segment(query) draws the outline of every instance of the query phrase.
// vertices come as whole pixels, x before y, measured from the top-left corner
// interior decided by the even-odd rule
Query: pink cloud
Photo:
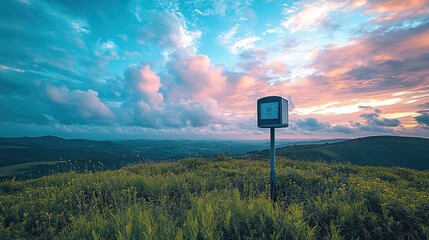
[[[156,73],[152,71],[148,65],[138,70],[138,78],[134,79],[137,88],[142,98],[145,99],[148,105],[153,108],[158,108],[162,105],[164,100],[163,95],[159,91],[161,85],[160,78],[156,74]]]
[[[133,102],[137,104],[136,107],[140,109],[145,112],[155,109],[161,109],[164,104],[164,98],[160,90],[161,86],[161,81],[159,76],[155,72],[151,70],[149,64],[144,66],[132,66],[128,68],[125,72],[125,80],[129,83],[128,87],[131,93],[131,97]]]
[[[379,22],[393,21],[413,17],[417,17],[429,13],[429,0],[401,0],[403,1],[393,0],[374,1],[368,0],[355,0],[353,5],[360,7],[364,7],[368,13],[377,13],[381,15],[373,19],[374,21]]]
[[[428,53],[429,51],[429,29],[425,29],[424,31],[416,33],[407,37],[405,37],[401,39],[392,46],[393,47],[392,49],[394,53],[395,53],[397,58],[401,58],[406,57],[417,55],[424,53]]]
[[[298,83],[282,82],[272,84],[266,81],[254,77],[250,75],[242,75],[233,82],[230,78],[229,85],[229,90],[225,91],[223,95],[219,99],[219,106],[221,107],[222,111],[239,119],[242,118],[256,117],[256,102],[258,98],[271,95],[282,96],[287,98],[292,95],[303,96],[302,92],[308,92],[308,84],[303,84],[304,80]],[[291,101],[291,108],[293,104]]]
[[[382,67],[388,67],[387,63],[402,62],[411,64],[411,58],[418,64],[422,61],[415,59],[425,54],[429,54],[429,29],[422,27],[405,31],[387,33],[382,35],[375,34],[357,39],[353,40],[346,44],[334,46],[326,50],[319,53],[314,62],[314,66],[317,72],[324,74],[332,80],[330,81],[336,81],[337,86],[341,84],[340,79],[353,70],[358,68],[362,68],[378,67],[378,70],[383,70]],[[422,71],[427,73],[426,69],[419,69],[417,68],[413,71],[408,71],[407,75],[415,75]],[[366,85],[376,84],[375,80],[377,80],[375,75],[372,76],[368,75],[373,81],[359,82]],[[353,84],[349,80],[347,84]],[[402,76],[408,78],[409,80],[409,76]]]
[[[281,74],[285,74],[289,71],[287,66],[283,61],[277,60],[274,60],[267,62],[265,65],[267,69],[274,73]]]
[[[267,88],[269,84],[262,81],[258,81],[253,78],[245,75],[240,77],[236,83],[230,85],[230,90],[225,92],[225,93],[220,100],[220,105],[223,109],[225,111],[229,113],[233,113],[241,115],[253,115],[254,111],[255,99],[262,95],[262,92]]]
[[[222,75],[223,67],[217,67],[211,63],[209,58],[204,55],[199,55],[197,56],[192,56],[184,58],[175,59],[171,64],[173,70],[177,75],[179,82],[175,85],[179,88],[174,92],[182,98],[189,98],[198,100],[215,97],[224,92],[227,86],[227,77]]]
[[[197,56],[188,58],[184,62],[174,61],[177,66],[172,71],[180,71],[181,75],[180,79],[170,79],[166,74],[161,77],[148,66],[134,66],[129,68],[125,73],[125,79],[129,84],[130,97],[127,100],[125,111],[130,125],[134,124],[145,127],[154,128],[170,128],[197,127],[205,127],[209,125],[222,122],[221,114],[216,100],[209,97],[218,93],[224,86],[218,84],[225,84],[226,78],[221,76],[222,69],[212,65],[206,56]]]
[[[396,132],[405,127],[413,127],[418,125],[414,117],[418,111],[417,104],[427,101],[429,96],[425,96],[424,92],[429,84],[429,70],[426,68],[429,54],[429,32],[427,24],[409,29],[385,32],[376,31],[367,35],[353,40],[346,44],[333,46],[317,54],[312,65],[316,74],[311,75],[292,83],[285,82],[273,86],[277,91],[267,91],[271,93],[281,93],[280,88],[293,98],[297,107],[291,114],[292,116],[303,115],[310,117],[317,116],[318,120],[336,125],[347,126],[350,122],[360,118],[363,110],[359,108],[362,104],[380,108],[384,113],[378,117],[388,118],[392,116],[399,119],[405,126],[397,126]],[[349,126],[356,132],[362,130],[368,131],[372,129],[379,130],[368,126],[362,127],[366,124],[363,120],[359,126]],[[417,98],[418,92],[422,92],[422,98]],[[402,95],[394,95],[395,92]]]
[[[156,74],[156,73],[151,70],[149,65],[147,65],[143,67],[143,68],[139,70],[141,78],[139,79],[141,80],[138,84],[139,88],[142,93],[155,92],[157,92],[161,86],[160,79]]]

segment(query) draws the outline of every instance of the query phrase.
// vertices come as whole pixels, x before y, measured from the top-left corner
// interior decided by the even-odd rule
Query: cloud
[[[72,29],[78,34],[88,34],[90,32],[87,28],[88,26],[86,22],[81,20],[74,20],[70,22]]]
[[[110,109],[100,100],[97,92],[90,89],[86,91],[78,90],[71,90],[64,86],[60,87],[48,86],[46,89],[47,98],[52,102],[52,107],[57,108],[54,112],[59,113],[53,116],[63,123],[88,122],[88,119],[93,119],[89,121],[104,120],[111,120],[114,116]]]
[[[243,70],[243,74],[255,78],[259,79],[263,79],[267,82],[270,78],[267,76],[268,72],[267,69],[265,65],[267,60],[267,57],[268,53],[262,50],[259,50],[253,49],[251,50],[245,51],[239,55],[242,61],[241,61],[236,65],[239,67]]]
[[[321,114],[319,115],[335,114],[333,115],[349,114],[359,112],[363,109],[372,109],[375,107],[384,106],[388,106],[393,105],[402,101],[402,98],[393,98],[389,99],[355,99],[348,101],[341,101],[343,102],[338,101],[330,102],[320,105],[309,107],[304,108],[304,107],[294,109],[294,112],[300,115]]]
[[[331,131],[335,133],[352,134],[357,134],[357,133],[356,129],[354,129],[348,126],[339,124],[340,125],[335,125],[330,127]]]
[[[209,125],[213,123],[217,123],[222,122],[220,118],[221,112],[220,114],[218,106],[216,100],[208,98],[198,102],[187,100],[188,101],[181,100],[179,103],[171,105],[180,120],[183,123],[187,126],[198,127],[204,127]]]
[[[381,90],[397,90],[405,88],[411,89],[428,83],[429,79],[423,76],[428,76],[429,72],[426,66],[429,62],[429,22],[420,26],[414,28],[389,32],[381,31],[375,31],[365,36],[352,40],[345,44],[335,45],[331,46],[317,55],[312,65],[315,71],[325,76],[329,85],[339,93],[357,93],[364,92],[368,94],[372,92],[377,92]]]
[[[225,45],[232,42],[235,36],[240,25],[239,24],[235,24],[232,28],[225,32],[219,35],[219,37],[218,37],[221,43],[225,44]]]
[[[140,107],[147,108],[148,110],[153,109],[159,109],[163,107],[164,101],[163,95],[159,92],[161,85],[160,78],[150,68],[147,64],[146,66],[131,66],[124,72],[126,82],[130,83],[129,84],[129,89],[133,96],[136,101],[143,101],[140,103]]]
[[[182,14],[165,11],[161,11],[159,12],[152,12],[147,14],[145,21],[145,25],[140,29],[139,34],[139,41],[143,44],[150,40],[150,41],[154,41],[159,45],[164,47],[168,49],[177,50],[189,50],[192,52],[196,52],[196,45],[198,40],[201,36],[201,31],[198,30],[194,31],[189,30]]]
[[[423,111],[419,111],[417,112],[421,114],[420,115],[415,117],[415,119],[422,127],[429,128],[429,110],[421,110]]]
[[[262,81],[271,83],[287,77],[290,72],[288,66],[283,58],[274,58],[270,57],[270,52],[266,50],[262,49],[255,48],[255,49],[246,50],[239,54],[240,61],[236,65],[242,69],[242,74]]]
[[[26,72],[22,69],[16,68],[4,65],[0,65],[0,69],[4,70],[8,70],[17,72],[21,73]]]
[[[426,102],[426,103],[418,105],[418,107],[423,108],[429,108],[429,102]]]
[[[177,102],[164,102],[163,107],[159,109],[151,109],[144,100],[136,102],[132,109],[134,112],[133,121],[130,125],[134,125],[157,129],[181,128],[192,127],[198,128],[205,127],[218,123],[222,123],[221,116],[216,100],[208,98],[200,101],[188,100],[184,100],[182,99]]]
[[[311,31],[316,29],[324,25],[328,25],[329,17],[330,13],[338,10],[342,8],[346,3],[341,1],[317,1],[313,2],[303,2],[292,8],[286,7],[284,11],[287,15],[286,19],[281,22],[282,26],[289,30],[292,33],[300,31]]]
[[[366,119],[368,125],[371,125],[385,127],[397,127],[401,125],[400,121],[396,119],[382,118],[380,116],[381,111],[377,109],[375,109],[374,113],[367,113],[360,115],[365,119]]]
[[[287,65],[282,61],[280,60],[271,60],[265,64],[266,69],[272,72],[272,73],[279,74],[285,74],[289,72]]]
[[[262,33],[263,35],[264,36],[268,34],[280,33],[284,33],[283,28],[281,27],[275,27],[273,28],[269,28]]]
[[[170,128],[199,127],[203,127],[222,122],[220,111],[216,100],[209,96],[219,91],[218,80],[226,80],[220,75],[221,69],[217,69],[211,65],[209,59],[205,56],[195,56],[175,68],[169,68],[177,78],[169,79],[170,75],[163,75],[163,79],[152,70],[149,65],[137,66],[131,66],[124,72],[124,80],[127,84],[128,93],[124,100],[123,107],[120,111],[125,117],[124,121],[128,121],[128,125],[135,125],[144,127],[165,129]],[[172,64],[177,62],[173,60]]]
[[[320,122],[315,118],[307,118],[303,119],[298,119],[295,123],[298,129],[306,131],[316,131],[328,128],[330,127],[330,124],[325,122]]]
[[[310,117],[310,118],[299,119],[293,118],[291,119],[288,130],[292,131],[295,134],[318,135],[322,136],[328,133],[331,137],[334,134],[355,134],[359,131],[357,129],[349,125],[343,124],[337,124],[333,125],[328,122],[324,122],[319,120],[315,118]]]
[[[372,111],[374,112],[361,114],[360,117],[364,119],[364,122],[359,122],[351,121],[348,123],[332,124],[328,122],[319,120],[313,117],[303,118],[305,119],[297,118],[292,118],[289,125],[289,129],[295,134],[302,134],[321,135],[328,134],[331,136],[334,134],[353,134],[357,135],[364,134],[367,132],[394,132],[394,128],[401,127],[401,122],[396,119],[384,118],[380,116],[382,112],[378,109],[369,108],[374,110]]]
[[[153,11],[142,18],[144,25],[137,32],[138,41],[145,47],[160,47],[170,51],[171,58],[167,60],[167,67],[159,74],[148,64],[132,65],[125,70],[123,78],[106,72],[111,60],[118,60],[122,53],[127,54],[128,49],[122,50],[119,46],[123,41],[114,30],[111,35],[92,36],[93,32],[99,33],[100,29],[91,24],[104,20],[99,16],[113,13],[100,10],[91,21],[85,21],[90,12],[77,5],[63,4],[81,17],[72,16],[69,11],[55,4],[49,5],[42,2],[30,2],[27,6],[13,1],[14,11],[22,12],[22,19],[17,13],[9,16],[17,26],[0,26],[1,31],[8,34],[8,39],[4,38],[1,46],[12,47],[4,50],[0,60],[2,64],[0,69],[1,91],[10,90],[20,94],[20,100],[6,93],[0,100],[0,105],[7,116],[2,116],[2,121],[31,122],[66,125],[81,124],[115,125],[126,126],[140,126],[156,129],[177,129],[189,127],[199,128],[223,122],[216,97],[221,94],[226,84],[226,77],[222,76],[223,69],[214,65],[207,56],[194,54],[201,34],[200,30],[190,30],[182,14],[163,10]],[[33,106],[32,111],[23,112],[17,111],[7,105],[19,106],[23,110],[28,104],[29,100]],[[105,9],[99,5],[89,3],[91,9]],[[145,51],[131,52],[135,56],[143,56]],[[136,37],[127,32],[127,43]],[[21,31],[22,26],[28,26],[28,31]],[[41,16],[37,20],[31,16]],[[86,89],[82,90],[83,83]]]
[[[429,53],[429,25],[425,16],[420,14],[424,7],[417,0],[396,9],[392,1],[328,1],[300,2],[285,10],[285,15],[274,15],[282,9],[278,2],[260,3],[249,1],[111,1],[107,4],[99,1],[77,4],[71,1],[6,1],[0,15],[3,21],[0,30],[4,37],[0,41],[0,110],[1,129],[28,124],[45,129],[42,125],[51,125],[53,130],[79,133],[104,130],[106,134],[115,133],[190,136],[194,134],[228,134],[251,137],[262,132],[256,128],[255,105],[257,98],[269,95],[280,95],[290,99],[291,127],[283,131],[291,131],[299,137],[306,135],[331,136],[330,134],[366,134],[370,131],[398,133],[401,129],[425,126],[426,113],[418,111],[426,109]],[[324,31],[350,15],[350,19],[341,25],[338,34],[326,36]],[[224,55],[215,43],[222,45],[232,55]],[[303,31],[314,31],[310,38]],[[266,19],[266,9],[273,10]],[[384,114],[374,109],[382,108]],[[412,12],[420,15],[414,18]]]
[[[425,14],[429,13],[429,1],[425,0],[396,1],[396,0],[373,1],[369,0],[354,0],[354,7],[361,7],[365,9],[367,13],[374,14],[380,14],[372,19],[376,22],[384,22],[395,21],[404,19],[409,18],[415,18]]]
[[[177,55],[167,64],[171,80],[168,86],[173,90],[171,95],[175,98],[193,99],[200,100],[206,98],[214,98],[224,92],[227,87],[227,77],[222,75],[223,67],[218,67],[211,63],[210,59],[204,55],[200,55],[185,57]]]
[[[261,38],[251,33],[246,33],[246,36],[237,36],[238,31],[240,26],[239,24],[236,24],[229,30],[219,35],[218,39],[221,44],[222,45],[227,49],[229,53],[236,55],[237,55],[245,51],[251,50],[256,48],[255,42],[259,41],[262,39]]]
[[[262,81],[257,80],[254,78],[246,75],[238,74],[235,76],[229,76],[230,81],[229,86],[225,91],[219,98],[220,105],[222,109],[227,115],[232,116],[232,119],[244,117],[248,118],[255,115],[255,105],[257,98],[262,97],[264,92],[269,88],[269,83]]]
[[[254,43],[262,39],[260,37],[252,36],[251,37],[243,38],[236,41],[231,45],[229,47],[230,52],[234,54],[237,54],[245,50],[253,49],[255,48],[255,44]]]
[[[113,40],[102,41],[98,40],[96,43],[96,45],[94,51],[94,55],[99,56],[113,57],[117,57],[117,51],[118,47]]]

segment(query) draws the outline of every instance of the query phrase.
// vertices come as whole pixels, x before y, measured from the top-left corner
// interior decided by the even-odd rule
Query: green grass
[[[429,172],[396,167],[363,167],[347,164],[334,164],[287,160],[281,159],[277,161],[278,201],[275,205],[269,200],[269,163],[261,161],[236,160],[224,157],[209,159],[185,159],[177,162],[144,164],[126,167],[119,170],[90,173],[65,173],[24,181],[6,181],[0,184],[0,239],[397,239],[427,239],[429,235]]]

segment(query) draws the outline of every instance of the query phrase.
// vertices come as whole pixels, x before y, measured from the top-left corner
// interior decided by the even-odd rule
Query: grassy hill
[[[297,161],[281,159],[277,161],[278,201],[275,205],[269,200],[269,164],[265,161],[237,160],[219,157],[211,159],[191,158],[176,162],[150,163],[126,167],[119,170],[82,173],[70,172],[24,181],[7,181],[0,183],[0,239],[429,239],[429,171],[420,171],[397,167],[365,167],[346,164]]]
[[[376,136],[354,139],[330,144],[314,145],[301,145],[285,147],[276,149],[276,155],[286,157],[292,159],[301,159],[315,161],[342,162],[348,162],[359,165],[382,166],[399,166],[417,169],[429,169],[429,139],[410,137],[382,136]],[[256,158],[269,158],[269,150],[257,151],[249,152],[245,157]]]

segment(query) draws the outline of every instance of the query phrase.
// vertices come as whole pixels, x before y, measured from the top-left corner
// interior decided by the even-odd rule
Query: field
[[[148,163],[125,167],[119,170],[81,173],[68,172],[25,181],[5,181],[0,184],[0,239],[429,239],[429,171],[421,171],[397,167],[365,167],[341,163],[325,163],[277,159],[277,172],[278,202],[274,204],[269,200],[269,164],[265,161],[236,160],[226,157],[209,158],[189,158],[174,162]]]

